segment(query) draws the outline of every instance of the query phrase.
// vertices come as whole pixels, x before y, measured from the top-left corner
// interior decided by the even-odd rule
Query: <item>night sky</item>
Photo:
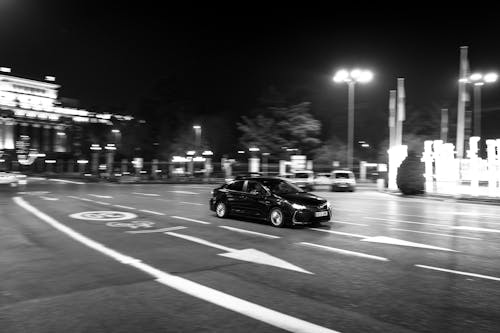
[[[456,111],[459,46],[469,45],[469,62],[473,70],[500,70],[500,28],[493,8],[463,8],[464,12],[405,6],[401,13],[389,12],[387,8],[367,7],[300,7],[291,8],[283,3],[248,3],[233,7],[216,6],[202,7],[194,3],[176,8],[165,1],[163,9],[159,3],[129,6],[126,2],[107,6],[91,1],[52,1],[0,0],[0,66],[12,67],[13,75],[39,79],[46,75],[54,75],[62,86],[60,96],[79,99],[83,108],[119,107],[130,111],[160,78],[175,77],[192,99],[203,105],[199,118],[220,117],[226,120],[227,133],[216,139],[221,142],[235,138],[234,122],[253,108],[264,91],[271,85],[281,90],[295,90],[313,103],[313,113],[324,124],[323,139],[335,135],[344,138],[346,130],[347,89],[345,85],[335,85],[330,79],[337,68],[358,66],[375,71],[374,81],[356,89],[356,137],[379,142],[387,135],[387,109],[389,89],[396,89],[396,77],[406,78],[407,103],[417,108],[436,103],[450,104],[451,118]],[[483,110],[500,108],[500,83],[483,88]],[[204,135],[210,136],[211,128],[204,128]],[[227,144],[219,149],[232,149]]]

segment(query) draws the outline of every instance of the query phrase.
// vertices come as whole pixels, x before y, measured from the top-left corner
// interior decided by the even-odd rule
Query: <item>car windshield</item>
[[[335,178],[341,178],[348,179],[350,178],[350,174],[348,173],[335,173]]]
[[[309,176],[309,174],[307,173],[297,173],[296,175],[295,173],[295,178],[308,178]]]
[[[261,180],[262,185],[266,186],[272,193],[281,194],[297,193],[301,193],[305,192],[300,188],[286,181],[278,179],[264,179],[266,180]]]

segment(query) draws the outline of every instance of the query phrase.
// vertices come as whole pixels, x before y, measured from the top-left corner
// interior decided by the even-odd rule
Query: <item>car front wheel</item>
[[[227,215],[227,205],[223,202],[218,202],[216,206],[216,213],[217,217],[222,218],[226,217]]]
[[[280,228],[285,226],[286,225],[285,221],[285,217],[282,210],[280,208],[276,207],[274,208],[272,208],[269,214],[269,220],[274,227],[276,227]]]

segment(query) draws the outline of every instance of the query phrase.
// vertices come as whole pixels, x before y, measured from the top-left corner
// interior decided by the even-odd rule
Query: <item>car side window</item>
[[[247,193],[254,194],[262,194],[266,193],[265,189],[262,186],[262,185],[257,182],[251,181],[247,183]]]
[[[228,191],[229,190],[238,191],[242,191],[243,187],[244,181],[235,181],[227,186]]]

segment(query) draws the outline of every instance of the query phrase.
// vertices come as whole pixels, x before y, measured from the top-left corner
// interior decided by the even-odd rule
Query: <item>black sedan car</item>
[[[330,204],[327,200],[305,191],[284,179],[276,177],[249,177],[227,183],[213,190],[210,202],[210,209],[215,212],[218,217],[223,218],[229,215],[234,215],[264,219],[268,221],[275,227],[283,227],[288,225],[317,223],[329,221],[332,215]]]

